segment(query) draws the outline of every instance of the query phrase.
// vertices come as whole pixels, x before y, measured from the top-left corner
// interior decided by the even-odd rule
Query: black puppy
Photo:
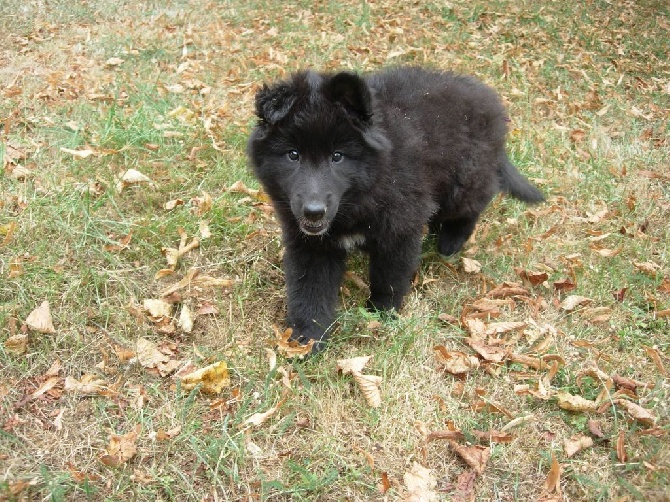
[[[349,72],[323,74],[307,71],[263,89],[256,95],[256,110],[259,120],[249,139],[248,152],[254,171],[272,200],[282,227],[285,247],[284,262],[288,299],[288,324],[293,330],[293,337],[302,342],[316,340],[316,349],[325,339],[334,320],[339,287],[343,278],[347,253],[356,247],[369,252],[370,309],[399,310],[419,261],[424,224],[437,235],[438,251],[447,256],[459,251],[473,231],[479,216],[497,192],[504,191],[525,202],[541,202],[545,197],[524,178],[510,162],[504,149],[508,118],[503,105],[493,90],[471,77],[414,68],[398,68],[364,77]]]

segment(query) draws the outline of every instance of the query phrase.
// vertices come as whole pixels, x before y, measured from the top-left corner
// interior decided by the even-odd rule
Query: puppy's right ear
[[[257,116],[263,121],[271,125],[275,124],[284,118],[289,112],[297,100],[297,93],[294,86],[286,83],[282,83],[271,87],[264,84],[263,88],[256,94],[255,103]]]

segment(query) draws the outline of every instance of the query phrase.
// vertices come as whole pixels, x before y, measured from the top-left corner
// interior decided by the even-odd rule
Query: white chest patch
[[[349,252],[364,244],[365,244],[365,236],[361,234],[348,234],[350,235],[345,235],[339,238],[340,247]]]

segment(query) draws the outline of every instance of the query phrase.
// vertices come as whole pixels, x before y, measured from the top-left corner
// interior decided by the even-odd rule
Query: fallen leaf
[[[475,274],[480,272],[482,266],[480,262],[476,260],[465,257],[461,258],[463,265],[464,271],[467,273]]]
[[[200,390],[209,394],[218,394],[222,391],[224,387],[229,387],[231,383],[226,362],[220,361],[180,377],[182,388],[189,391],[195,388],[197,385],[201,385]]]
[[[425,438],[426,442],[431,442],[437,440],[449,440],[460,441],[464,439],[464,435],[462,431],[458,430],[443,430],[441,431],[432,431],[425,434]]]
[[[109,444],[106,450],[106,454],[100,457],[101,462],[107,466],[116,467],[128,461],[136,454],[137,450],[136,441],[141,431],[141,425],[138,423],[132,431],[124,435],[111,434]]]
[[[170,211],[174,209],[179,206],[183,205],[184,201],[183,200],[178,198],[179,199],[174,199],[169,201],[164,204],[164,209]]]
[[[632,402],[625,399],[615,399],[614,403],[622,406],[629,414],[633,419],[637,421],[646,426],[650,427],[654,425],[657,419],[650,411],[644,408],[637,404]]]
[[[141,365],[145,367],[155,367],[157,364],[167,362],[170,357],[162,353],[154,343],[143,338],[138,338],[136,346],[136,354]]]
[[[232,193],[240,193],[248,195],[255,197],[259,195],[259,190],[251,189],[246,186],[240,179],[230,186],[227,190]]]
[[[181,425],[178,425],[167,431],[160,429],[156,432],[156,440],[163,441],[175,438],[181,433],[182,427]]]
[[[524,287],[516,283],[512,283],[504,282],[504,283],[496,287],[487,293],[487,296],[491,298],[505,298],[513,296],[525,296],[529,294],[529,291]]]
[[[8,244],[11,240],[15,231],[18,226],[16,222],[12,220],[12,222],[0,225],[0,236],[2,236],[2,240],[0,243],[0,248]]]
[[[437,485],[436,481],[431,474],[431,470],[424,467],[414,461],[411,471],[405,473],[403,477],[404,484],[407,489],[408,493],[404,500],[407,502],[430,502],[438,500],[438,495],[434,490]]]
[[[492,322],[487,325],[485,333],[486,335],[490,336],[508,333],[508,332],[512,331],[516,331],[525,328],[528,324],[524,322]]]
[[[381,482],[378,486],[378,490],[382,495],[386,494],[391,487],[391,484],[389,480],[388,473],[385,471],[381,473]]]
[[[594,401],[588,400],[578,395],[572,395],[566,392],[561,391],[557,393],[557,401],[560,408],[570,411],[587,412],[595,412],[598,407],[597,403]]]
[[[172,305],[165,301],[160,299],[145,299],[143,302],[143,307],[148,313],[152,320],[152,321],[157,322],[161,321],[164,317],[170,317],[172,312]]]
[[[552,450],[552,461],[551,466],[543,487],[544,492],[551,494],[552,493],[561,494],[560,480],[561,472],[561,465],[557,460],[555,455]]]
[[[131,168],[127,170],[119,177],[116,185],[117,191],[121,192],[127,187],[139,184],[143,184],[145,183],[153,187],[153,183],[150,178],[139,171]]]
[[[30,313],[26,319],[26,325],[31,329],[40,333],[48,334],[52,334],[56,332],[53,323],[48,300],[41,303],[41,305]]]
[[[654,347],[648,347],[644,347],[646,354],[652,359],[658,370],[662,376],[666,376],[667,374],[660,356],[658,350]]]
[[[576,287],[576,285],[571,279],[566,278],[555,281],[553,285],[557,291],[561,292],[574,290]]]
[[[194,197],[190,199],[191,208],[191,212],[197,216],[201,216],[210,211],[212,207],[213,203],[211,195],[208,193],[203,191],[202,197]]]
[[[519,268],[516,268],[515,270],[519,276],[525,283],[529,283],[533,286],[544,283],[548,278],[548,274],[545,272],[530,271]]]
[[[470,446],[465,446],[461,445],[455,441],[449,441],[450,446],[478,475],[482,475],[485,469],[488,460],[490,456],[490,448],[478,445]]]
[[[120,65],[125,61],[124,59],[117,57],[111,57],[105,61],[105,66],[112,67]]]
[[[509,422],[501,428],[501,432],[505,432],[510,429],[518,426],[535,420],[535,414],[530,414],[525,416],[515,418]]]
[[[199,230],[201,239],[206,239],[211,238],[212,234],[209,225],[207,221],[203,220],[199,222]]]
[[[475,481],[478,474],[473,470],[466,470],[458,476],[454,491],[450,500],[453,502],[471,502],[475,500]]]
[[[109,393],[107,383],[96,375],[92,374],[85,374],[79,380],[69,376],[65,378],[64,386],[64,390],[73,393],[87,395],[106,395]]]
[[[576,435],[564,440],[564,449],[567,456],[571,457],[583,449],[593,446],[593,441],[590,437],[583,435]]]
[[[381,397],[380,386],[382,382],[382,377],[371,375],[366,375],[358,373],[352,373],[352,376],[359,386],[369,406],[376,408],[381,406]]]
[[[616,445],[616,450],[617,458],[621,463],[625,463],[627,460],[627,456],[625,448],[625,434],[623,430],[621,430],[618,435]]]
[[[511,443],[515,437],[515,436],[502,431],[491,430],[487,431],[471,430],[472,434],[477,437],[481,441],[492,443]]]
[[[13,353],[17,355],[22,355],[27,352],[28,338],[28,334],[17,334],[11,336],[4,341],[4,347],[6,351]]]
[[[274,406],[270,408],[266,411],[261,413],[256,413],[252,415],[248,418],[241,424],[240,423],[240,428],[252,426],[260,426],[266,421],[273,415],[275,414],[284,402],[284,398]]]
[[[77,158],[85,159],[92,155],[96,153],[93,149],[87,149],[77,150],[61,147],[60,151],[67,153]]]
[[[187,305],[183,304],[181,309],[177,324],[185,333],[191,333],[193,329],[194,322],[193,315]]]
[[[382,381],[382,377],[371,375],[366,375],[362,374],[362,370],[372,356],[362,356],[349,359],[337,360],[337,369],[344,374],[351,374],[359,386],[369,406],[374,407],[379,407],[381,403],[380,385]]]
[[[280,331],[278,327],[273,325],[273,329],[275,333],[275,339],[278,351],[289,358],[297,357],[299,358],[303,358],[311,353],[315,340],[310,340],[307,344],[303,345],[296,341],[291,339],[292,332],[292,328],[288,328],[283,332]]]
[[[434,349],[438,361],[444,368],[448,372],[455,375],[460,375],[465,374],[479,367],[479,360],[474,356],[458,351],[448,351],[445,347],[440,345],[441,346],[435,346]]]
[[[479,340],[470,337],[465,339],[465,342],[471,347],[484,359],[489,362],[500,363],[506,358],[508,351],[502,347],[489,345]]]
[[[600,439],[602,439],[605,437],[601,429],[599,422],[595,420],[589,420],[587,424],[588,426],[589,432]]]
[[[633,263],[636,268],[643,273],[652,277],[656,277],[661,268],[658,264],[651,262],[640,262],[634,261]]]
[[[583,296],[577,295],[570,295],[561,303],[560,308],[566,311],[570,311],[574,310],[577,306],[588,304],[593,302],[593,300],[589,298]]]

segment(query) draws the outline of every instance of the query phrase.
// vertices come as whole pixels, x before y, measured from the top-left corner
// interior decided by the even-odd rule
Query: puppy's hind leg
[[[438,240],[437,242],[438,250],[442,255],[449,256],[459,252],[474,230],[479,214],[472,217],[463,217],[455,219],[444,220],[441,225],[438,234]]]

